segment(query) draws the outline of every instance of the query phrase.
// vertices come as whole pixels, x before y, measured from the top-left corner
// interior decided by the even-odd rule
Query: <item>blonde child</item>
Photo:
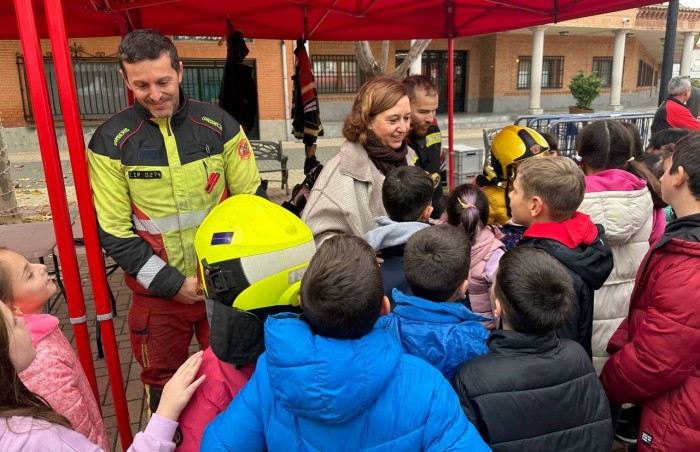
[[[36,357],[27,368],[19,372],[20,379],[30,391],[40,396],[58,413],[68,419],[74,429],[105,450],[110,450],[108,439],[98,404],[93,395],[86,376],[74,351],[58,327],[58,318],[42,312],[44,305],[56,292],[56,286],[49,276],[45,265],[28,262],[23,256],[10,250],[2,249],[0,253],[0,299],[12,311],[14,315],[23,319],[36,351]]]

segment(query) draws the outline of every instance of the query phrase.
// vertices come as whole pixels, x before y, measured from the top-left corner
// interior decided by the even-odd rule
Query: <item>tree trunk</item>
[[[2,132],[2,127],[0,124],[0,224],[21,223],[22,221],[16,199],[14,185],[10,175],[10,163],[7,149],[4,143]]]
[[[354,47],[357,61],[365,81],[373,78],[383,73],[372,52],[369,41],[354,41]]]
[[[385,73],[388,62],[389,54],[389,41],[382,41],[382,53],[380,61],[378,63],[372,52],[369,41],[355,41],[354,48],[358,64],[363,75],[365,81]],[[422,53],[432,40],[416,40],[410,48],[407,56],[403,61],[390,75],[402,80],[407,77],[411,65]]]
[[[386,69],[388,62],[389,53],[390,41],[386,40],[382,42],[382,50],[380,62],[380,68],[382,73],[386,73]]]

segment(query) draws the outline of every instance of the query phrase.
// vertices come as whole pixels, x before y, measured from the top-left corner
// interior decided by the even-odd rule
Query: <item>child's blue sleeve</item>
[[[436,390],[436,397],[432,404],[426,426],[424,440],[422,449],[426,451],[471,451],[478,452],[491,450],[481,437],[475,427],[469,422],[460,406],[457,395],[446,380],[441,379]]]
[[[211,451],[263,451],[267,450],[261,414],[261,405],[258,382],[258,372],[256,372],[248,383],[236,397],[224,412],[220,414],[211,422],[206,427],[203,434],[200,451],[204,452]]]

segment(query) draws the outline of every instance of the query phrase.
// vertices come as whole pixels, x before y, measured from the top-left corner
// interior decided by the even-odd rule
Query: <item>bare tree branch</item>
[[[432,41],[429,39],[425,40],[415,40],[408,53],[406,57],[398,67],[393,71],[392,75],[396,77],[401,80],[407,77],[411,64],[420,56],[430,43]]]
[[[389,41],[382,41],[382,53],[380,62],[377,62],[372,52],[369,41],[357,41],[353,43],[358,64],[366,81],[377,76],[385,73],[388,62],[390,45]],[[422,53],[432,40],[415,40],[403,62],[393,71],[391,75],[397,78],[402,81],[408,74],[409,69],[411,65]]]
[[[355,52],[359,67],[364,76],[365,80],[368,80],[383,73],[380,68],[372,52],[369,41],[355,41],[354,46]]]

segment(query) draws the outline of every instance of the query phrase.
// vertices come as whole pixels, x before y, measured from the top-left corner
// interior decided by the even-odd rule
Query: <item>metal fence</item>
[[[643,145],[646,144],[650,135],[650,129],[655,114],[649,113],[626,113],[624,114],[609,114],[606,116],[592,115],[583,118],[571,117],[563,117],[557,120],[550,121],[546,130],[557,138],[561,155],[571,157],[575,155],[577,137],[580,130],[591,122],[598,120],[607,119],[624,122],[629,122],[635,125],[639,131]]]
[[[355,55],[314,55],[312,59],[313,61],[313,67],[314,77],[318,93],[356,93],[359,89],[364,81],[363,76],[356,59]]]
[[[118,64],[115,58],[92,57],[86,58],[73,57],[73,68],[75,80],[77,97],[81,119],[92,119],[105,118],[119,111],[127,106],[126,89],[119,74]],[[44,57],[44,64],[50,104],[52,113],[55,118],[60,118],[62,114],[55,70],[52,57]],[[25,121],[34,122],[34,114],[29,94],[29,88],[23,55],[17,55],[16,60],[20,82],[20,90]]]
[[[603,112],[604,113],[557,115],[526,115],[520,116],[514,121],[515,125],[526,126],[540,132],[547,132],[552,134],[557,138],[561,154],[572,158],[575,153],[576,143],[579,131],[589,123],[597,120],[610,119],[618,121],[629,122],[635,125],[639,131],[643,146],[647,143],[651,134],[651,126],[654,117],[654,113],[639,113],[635,112],[625,113]],[[490,164],[491,156],[491,144],[495,136],[501,129],[495,128],[493,129],[483,129],[483,137],[487,164]]]

